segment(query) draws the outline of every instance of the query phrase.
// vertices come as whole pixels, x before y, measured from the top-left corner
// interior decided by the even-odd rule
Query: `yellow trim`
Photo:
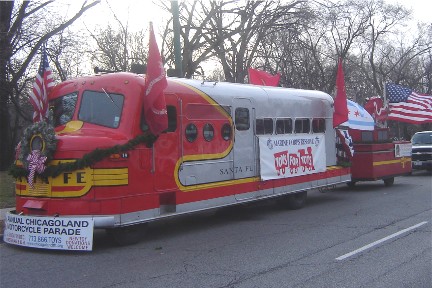
[[[75,121],[70,121],[66,123],[64,129],[60,131],[56,132],[56,134],[67,133],[75,132],[81,129],[84,123],[84,122],[77,120],[73,120]]]
[[[341,169],[341,166],[329,166],[328,165],[327,170],[337,170]]]
[[[192,86],[185,83],[179,82],[175,82],[178,84],[188,88],[194,91],[195,92],[208,102],[209,104],[214,105],[217,110],[221,113],[226,116],[228,120],[232,127],[233,122],[231,117],[232,116],[228,114],[226,110],[222,108],[220,103],[217,102],[207,94],[200,90]]]
[[[243,184],[252,182],[256,182],[260,181],[260,177],[253,177],[240,179],[223,181],[210,183],[193,185],[189,186],[183,186],[180,182],[177,176],[175,179],[177,185],[182,192],[189,192],[204,189],[208,189],[216,187],[223,187],[227,186]],[[328,166],[326,171],[331,170],[337,170],[341,169],[341,166]],[[175,171],[178,171],[178,166],[179,162],[178,161],[176,167]]]
[[[219,187],[223,187],[242,184],[248,183],[255,182],[259,181],[261,179],[258,177],[254,177],[239,179],[223,181],[210,183],[200,184],[188,186],[183,186],[180,182],[178,177],[175,177],[175,180],[178,187],[182,192],[188,192]],[[174,171],[178,171],[177,169]]]
[[[255,177],[235,180],[231,180],[211,183],[202,184],[187,186],[183,186],[180,182],[178,175],[180,165],[187,162],[203,160],[222,159],[228,155],[232,149],[234,141],[234,136],[233,121],[231,117],[225,109],[218,103],[208,95],[202,91],[196,88],[185,83],[179,82],[175,82],[180,85],[181,85],[190,89],[202,97],[206,101],[210,104],[213,105],[216,110],[226,116],[227,120],[228,120],[232,130],[232,138],[229,140],[230,142],[229,146],[224,151],[220,153],[208,154],[203,154],[187,155],[180,158],[177,162],[174,171],[174,178],[177,185],[180,190],[184,192],[194,191],[202,189],[207,189],[217,187],[228,186],[236,184],[240,184],[257,181],[260,177]]]
[[[377,166],[393,164],[401,163],[404,168],[406,163],[411,161],[411,158],[409,157],[403,157],[399,159],[389,160],[374,162],[373,161],[373,166]]]
[[[113,168],[111,169],[95,169],[93,173],[93,176],[94,186],[111,186],[128,185],[128,169],[126,168]]]
[[[92,187],[105,186],[121,186],[128,185],[128,168],[103,168],[93,169],[87,166],[86,168],[70,172],[65,172],[54,178],[48,176],[48,183],[44,183],[39,177],[35,178],[36,181],[33,189],[28,184],[27,180],[24,176],[16,180],[16,184],[25,186],[25,190],[20,191],[16,189],[16,194],[20,196],[50,197],[55,198],[80,197],[88,193]],[[72,162],[75,160],[54,160],[49,163],[54,166],[61,162],[64,163]],[[78,186],[79,190],[73,190],[73,188],[77,188]],[[66,179],[69,183],[64,183]],[[71,186],[71,190],[67,189]],[[52,189],[53,187],[58,189]]]

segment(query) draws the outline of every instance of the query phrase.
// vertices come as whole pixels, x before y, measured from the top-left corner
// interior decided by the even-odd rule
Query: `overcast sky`
[[[101,3],[87,11],[80,21],[85,23],[88,28],[96,27],[100,25],[104,26],[110,21],[114,21],[108,6],[107,1],[122,22],[128,20],[129,28],[135,31],[148,29],[148,22],[153,21],[156,35],[162,31],[157,31],[162,29],[161,24],[163,25],[169,16],[166,13],[162,12],[156,3],[160,3],[161,1],[168,2],[168,0],[155,1],[151,0],[101,0]],[[384,0],[388,3],[399,3],[409,9],[413,9],[413,26],[419,21],[431,24],[432,20],[431,12],[432,10],[432,0]],[[81,3],[81,1],[74,1],[72,5]],[[70,13],[74,12],[71,9]]]

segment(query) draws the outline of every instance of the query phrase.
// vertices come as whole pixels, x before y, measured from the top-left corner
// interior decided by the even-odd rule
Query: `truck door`
[[[177,186],[175,182],[174,175],[175,166],[180,156],[180,145],[179,132],[181,128],[179,119],[180,109],[179,100],[177,96],[173,94],[166,94],[165,96],[168,114],[168,122],[169,122],[167,131],[161,134],[158,138],[153,147],[153,165],[155,180],[154,179],[155,190],[161,192],[173,191],[177,189]]]
[[[250,99],[246,98],[234,98],[233,103],[233,114],[235,129],[235,133],[233,155],[233,163],[234,179],[240,179],[253,177],[257,176],[256,154],[257,156],[254,135],[254,127],[255,111]],[[239,200],[242,199],[253,198],[256,192],[249,192],[247,193],[237,194],[235,198]]]

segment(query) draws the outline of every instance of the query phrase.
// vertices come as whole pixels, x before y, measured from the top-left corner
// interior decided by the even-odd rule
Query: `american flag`
[[[42,47],[41,60],[39,70],[34,83],[32,91],[29,99],[34,109],[33,118],[33,122],[38,122],[48,118],[48,94],[50,90],[54,85],[52,76],[52,72],[49,66],[46,52],[45,47]]]
[[[410,88],[390,83],[386,83],[386,94],[389,101],[389,112],[388,119],[415,124],[429,123],[432,122],[432,95],[420,95]]]

